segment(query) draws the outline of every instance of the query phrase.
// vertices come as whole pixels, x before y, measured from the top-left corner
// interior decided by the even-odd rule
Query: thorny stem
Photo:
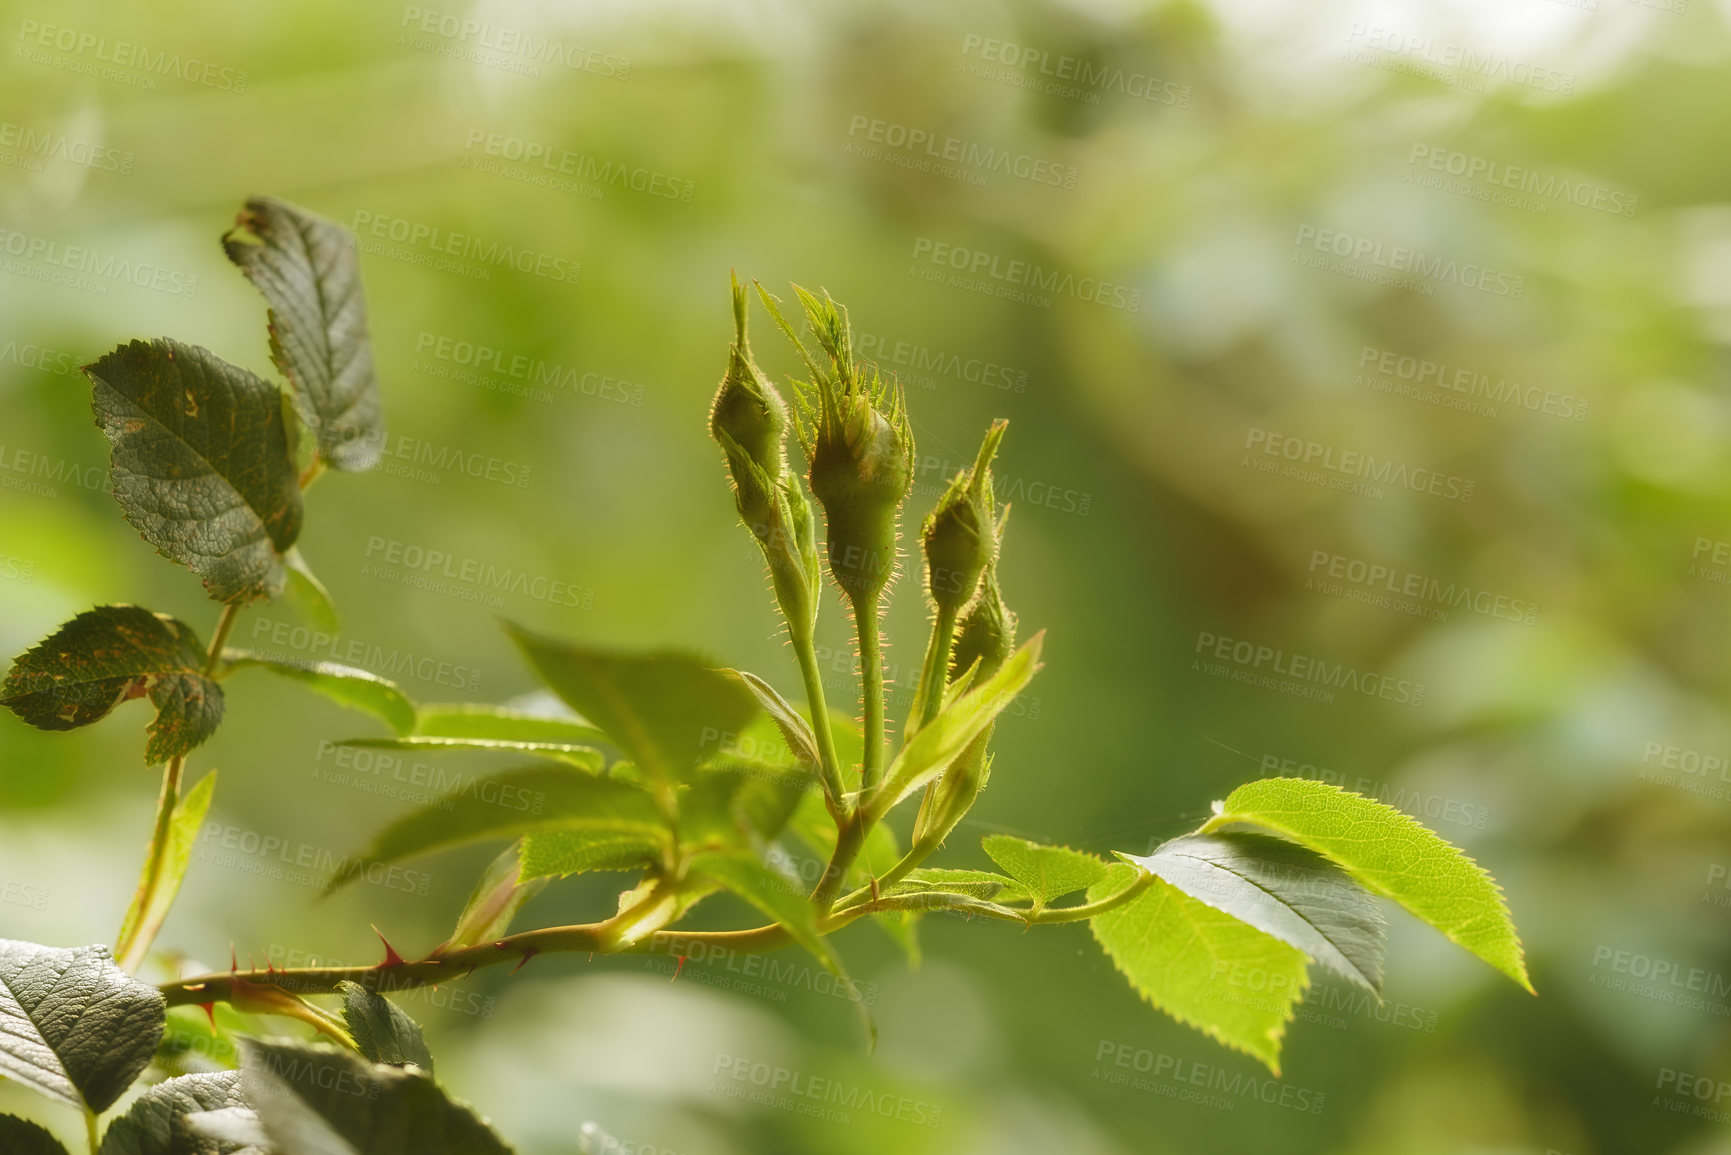
[[[839,823],[847,812],[845,789],[841,775],[823,687],[812,638],[809,631],[792,630],[790,626],[790,633],[801,671],[821,762],[820,769],[830,811]]]
[[[882,770],[885,730],[885,718],[881,639],[879,620],[880,595],[874,594],[863,601],[855,600],[853,604],[860,653],[863,708],[863,741],[861,789],[862,804],[878,786]]]
[[[953,648],[958,613],[954,608],[941,606],[937,609],[913,709],[907,725],[907,732],[911,734],[939,713],[948,683],[947,675]]]

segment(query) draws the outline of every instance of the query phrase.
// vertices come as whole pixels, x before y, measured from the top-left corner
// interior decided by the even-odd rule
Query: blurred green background
[[[917,970],[869,927],[846,932],[842,947],[874,1000],[882,1044],[866,1054],[850,1006],[797,976],[778,983],[691,964],[677,982],[642,960],[552,958],[406,1003],[428,1029],[445,1080],[526,1152],[1198,1152],[1590,1155],[1731,1150],[1731,888],[1731,660],[1731,44],[1726,5],[1697,0],[1437,3],[490,3],[7,3],[0,31],[0,650],[17,653],[90,604],[134,600],[208,630],[217,613],[188,573],[151,556],[102,489],[107,456],[78,366],[129,337],[171,335],[269,373],[261,301],[216,243],[248,194],[282,196],[358,229],[392,450],[374,474],[328,476],[311,492],[302,549],[344,609],[343,633],[421,699],[509,700],[534,688],[494,617],[610,644],[686,643],[790,687],[798,682],[703,421],[730,339],[727,274],[825,287],[849,307],[865,355],[903,376],[922,457],[914,519],[995,416],[1010,418],[999,487],[1015,504],[1001,573],[1025,630],[1047,628],[1046,668],[1000,733],[992,786],[938,863],[977,866],[989,831],[1135,854],[1194,825],[1233,785],[1270,772],[1325,777],[1401,805],[1477,856],[1502,882],[1529,949],[1536,1000],[1408,918],[1393,916],[1387,1004],[1368,1007],[1323,978],[1288,1035],[1283,1079],[1318,1110],[1294,1111],[1245,1088],[1259,1068],[1140,1003],[1079,926],[1034,933],[932,918]],[[0,936],[66,945],[111,939],[131,892],[157,784],[142,763],[142,708],[69,736],[0,724]],[[426,859],[426,895],[361,885],[333,898],[205,855],[159,941],[197,964],[375,960],[374,923],[407,951],[441,940],[490,848]],[[191,766],[222,771],[212,821],[344,855],[408,803],[328,781],[319,742],[368,731],[368,720],[246,674],[229,682],[229,721]],[[936,1127],[858,1113],[846,1123],[731,1099],[723,1069],[761,1061],[917,1104]],[[580,606],[405,587],[370,570],[396,542],[580,586]],[[1385,697],[1283,692],[1210,638],[1306,656],[1411,684]],[[310,623],[285,602],[246,613],[236,643],[312,655]],[[605,875],[551,887],[519,926],[607,914]],[[904,579],[887,627],[904,684],[925,637],[915,583]],[[146,273],[66,278],[67,245]],[[77,1122],[0,1083],[0,1102],[77,1136]],[[794,358],[757,311],[757,356],[779,375]],[[823,627],[845,681],[847,622],[832,600]],[[525,389],[541,361],[563,384]]]

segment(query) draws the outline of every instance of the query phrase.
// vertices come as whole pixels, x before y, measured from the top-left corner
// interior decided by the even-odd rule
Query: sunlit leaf
[[[224,250],[267,299],[272,359],[291,383],[298,413],[317,438],[320,456],[336,469],[350,471],[369,469],[382,450],[381,403],[374,370],[355,236],[338,224],[272,197],[249,198],[232,231],[223,238]]]
[[[1008,904],[1028,901],[1030,897],[1026,887],[1013,878],[987,871],[947,868],[919,868],[910,872],[902,879],[884,889],[883,893],[890,895],[918,893],[951,893]]]
[[[1096,884],[1106,875],[1107,864],[1098,857],[1064,847],[1038,844],[1008,835],[989,835],[982,840],[983,849],[1004,871],[1023,885],[1036,908],[1044,907],[1054,899]]]
[[[323,660],[298,661],[277,659],[245,651],[224,650],[224,663],[228,669],[258,668],[301,683],[340,705],[371,714],[400,734],[408,733],[416,725],[416,707],[394,682],[363,669]]]
[[[810,724],[768,683],[756,675],[745,671],[727,670],[749,689],[777,728],[795,757],[808,766],[815,767],[821,761],[815,733]]]
[[[554,742],[468,737],[434,737],[412,736],[395,738],[367,738],[346,740],[340,745],[411,751],[448,751],[459,750],[530,754],[557,760],[596,774],[603,769],[605,758],[600,751],[591,746]]]
[[[192,568],[215,600],[240,604],[281,595],[286,580],[283,555],[297,539],[303,518],[300,491],[277,387],[203,349],[164,339],[123,345],[84,369],[93,383],[93,407],[112,448],[113,493],[128,521],[164,556]]]
[[[496,940],[506,935],[517,912],[526,901],[544,888],[547,882],[524,873],[520,862],[526,840],[541,836],[530,835],[508,847],[490,864],[472,892],[450,937],[440,950],[460,949]]]
[[[132,605],[110,605],[83,612],[17,659],[0,690],[0,703],[31,725],[44,730],[68,730],[93,723],[127,699],[147,695],[159,713],[150,728],[145,758],[153,764],[185,753],[211,736],[222,718],[224,698],[220,687],[203,674],[206,653],[191,628],[179,620]]]
[[[170,816],[166,843],[155,885],[147,889],[142,878],[125,917],[116,941],[117,963],[128,972],[136,971],[173,905],[190,864],[195,844],[211,802],[217,779],[217,772],[213,770],[202,777],[176,804]]]
[[[424,737],[477,738],[511,741],[551,742],[572,745],[583,745],[607,740],[604,732],[580,719],[570,720],[495,705],[460,703],[432,703],[419,706],[414,735]]]

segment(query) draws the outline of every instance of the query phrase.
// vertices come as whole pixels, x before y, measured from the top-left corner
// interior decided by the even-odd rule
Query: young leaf
[[[1262,1061],[1278,1077],[1281,1042],[1294,1005],[1309,986],[1304,953],[1198,901],[1156,878],[1148,889],[1131,900],[1090,920],[1094,935],[1113,962],[1145,999],[1174,1018]],[[1121,863],[1110,866],[1106,877],[1088,891],[1091,902],[1119,892],[1137,868]]]
[[[1015,699],[1040,666],[1038,660],[1044,636],[1043,632],[1034,636],[991,677],[949,705],[908,739],[887,770],[881,789],[871,804],[872,812],[879,817],[915,790],[936,777]]]
[[[557,830],[525,835],[520,856],[521,877],[543,885],[550,877],[597,871],[632,870],[657,862],[667,840],[645,834],[622,834],[603,831]]]
[[[150,728],[145,758],[153,764],[185,753],[209,738],[221,720],[224,699],[220,686],[203,675],[206,653],[189,625],[134,605],[107,605],[83,612],[17,659],[0,690],[0,702],[30,725],[47,730],[68,730],[96,722],[123,700],[147,694],[159,713]]]
[[[592,773],[601,773],[606,760],[600,751],[590,746],[551,742],[462,737],[414,737],[349,739],[339,745],[382,749],[435,751],[454,750],[487,751],[536,755],[565,763]]]
[[[216,601],[240,604],[281,595],[285,581],[283,554],[296,542],[302,521],[301,496],[277,387],[203,349],[164,339],[123,345],[83,370],[93,383],[93,408],[112,449],[113,492],[127,520],[164,556],[191,567]]]
[[[537,741],[582,745],[608,740],[603,732],[579,718],[550,717],[502,706],[462,703],[433,703],[419,706],[414,735],[422,737],[481,738],[509,741]]]
[[[132,979],[112,963],[107,946],[60,949],[0,938],[0,1052],[0,1074],[74,1107],[103,1112],[122,1094],[149,1061],[163,1033],[166,1014],[164,998],[155,988]]]
[[[475,841],[560,829],[586,830],[652,837],[665,829],[663,818],[650,796],[636,786],[610,778],[593,776],[560,765],[520,769],[489,778],[477,779],[427,807],[404,816],[378,834],[365,854],[348,862],[328,883],[327,894],[361,874],[368,867]]]
[[[1108,864],[1095,856],[1064,847],[1043,845],[1006,835],[989,835],[982,840],[982,845],[989,857],[1026,888],[1036,909],[1042,908],[1054,899],[1095,884],[1105,876]]]
[[[1473,860],[1421,824],[1395,808],[1329,784],[1298,778],[1274,778],[1251,782],[1233,791],[1203,829],[1205,833],[1231,821],[1253,824],[1284,835],[1332,859],[1372,892],[1390,897],[1531,992],[1520,941],[1498,884]]]
[[[100,1155],[208,1155],[214,1148],[196,1134],[190,1118],[198,1113],[245,1107],[239,1071],[233,1071],[184,1075],[155,1085],[133,1102],[128,1111],[110,1124],[100,1145]]]
[[[343,998],[342,1016],[358,1051],[369,1060],[394,1066],[414,1064],[430,1074],[434,1072],[434,1061],[423,1037],[421,1029],[406,1013],[381,995],[357,983],[344,981],[338,985],[338,992]]]
[[[696,782],[681,794],[679,827],[681,842],[696,846],[735,847],[760,855],[767,843],[783,829],[814,781],[808,771],[724,755],[698,771]]]
[[[0,1150],[9,1155],[68,1155],[66,1149],[51,1133],[34,1123],[12,1115],[0,1115]]]
[[[341,621],[333,597],[305,560],[297,547],[288,550],[284,557],[288,581],[287,589],[291,600],[298,605],[315,626],[334,635],[341,630]]]
[[[1234,917],[1304,952],[1315,962],[1374,993],[1380,992],[1383,970],[1385,922],[1370,896],[1346,873],[1315,852],[1286,840],[1262,834],[1187,835],[1162,844],[1148,857],[1120,855],[1199,901]]]
[[[116,941],[117,963],[124,971],[136,971],[174,902],[189,866],[197,837],[212,799],[218,774],[213,770],[205,775],[174,807],[170,819],[167,844],[155,886],[147,889],[143,878],[128,909]]]
[[[526,874],[522,869],[520,856],[526,842],[538,836],[530,835],[506,848],[489,866],[474,889],[450,937],[439,950],[460,949],[495,940],[507,934],[512,920],[523,903],[543,889],[547,881]]]
[[[358,471],[370,468],[380,455],[383,429],[355,237],[336,223],[274,198],[249,198],[233,230],[223,238],[225,252],[262,293],[269,305],[272,360],[291,382],[296,407],[304,423],[316,433],[320,457],[340,471]]]
[[[510,1155],[510,1150],[471,1109],[448,1098],[429,1075],[414,1069],[372,1063],[355,1054],[312,1045],[244,1039],[243,1087],[271,1141],[289,1155]]]
[[[708,880],[734,893],[786,928],[796,941],[821,959],[826,959],[827,949],[817,928],[816,913],[799,880],[774,869],[749,853],[725,851],[704,853],[694,856],[688,869],[689,875]]]
[[[667,651],[645,654],[630,654],[572,645],[508,624],[507,628],[542,680],[573,708],[603,730],[653,782],[669,784],[687,780],[706,744],[740,729],[758,710],[757,698],[739,680],[687,654]]]
[[[328,661],[280,660],[245,651],[225,650],[223,657],[227,669],[259,668],[299,682],[340,705],[371,714],[387,724],[397,734],[406,734],[414,728],[417,720],[416,707],[394,682],[366,670]]]
[[[724,672],[735,676],[751,691],[784,738],[790,751],[807,767],[816,767],[820,761],[820,754],[815,735],[809,723],[768,683],[753,673],[731,669]]]
[[[910,872],[901,880],[886,888],[883,893],[890,896],[913,893],[950,893],[1002,903],[1027,902],[1031,897],[1027,888],[1015,879],[987,871],[945,868],[919,868]],[[1102,875],[1106,866],[1102,863]]]

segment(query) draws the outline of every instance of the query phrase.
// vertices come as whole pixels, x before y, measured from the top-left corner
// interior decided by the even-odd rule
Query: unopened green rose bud
[[[1016,618],[1004,603],[997,581],[995,566],[988,566],[984,574],[981,594],[960,622],[952,654],[951,680],[960,677],[977,662],[976,683],[992,676],[1013,653],[1015,644]]]
[[[745,291],[735,275],[731,286],[736,327],[736,340],[730,348],[728,366],[716,394],[710,414],[710,432],[726,448],[729,440],[773,482],[779,482],[785,467],[784,447],[788,423],[787,404],[752,359],[748,341]]]
[[[821,298],[794,286],[828,364],[815,361],[777,309],[774,298],[763,292],[764,302],[802,354],[812,379],[800,384],[800,435],[809,463],[809,484],[825,513],[828,563],[835,581],[857,604],[877,598],[894,573],[897,554],[897,515],[913,483],[914,445],[899,386],[883,381],[874,369],[868,378],[854,362],[846,314],[826,295]]]
[[[1001,420],[994,423],[985,436],[973,468],[958,473],[922,527],[922,544],[926,560],[927,590],[934,605],[941,611],[957,615],[976,594],[982,574],[996,557],[998,539],[990,466],[1008,423]]]

